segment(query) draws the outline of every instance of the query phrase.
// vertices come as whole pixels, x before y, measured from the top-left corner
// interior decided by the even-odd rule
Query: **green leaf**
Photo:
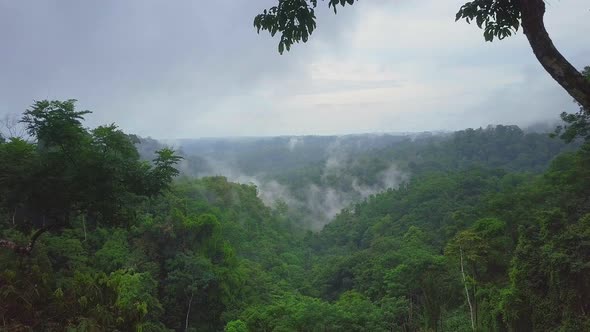
[[[284,44],[282,41],[280,42],[279,42],[278,46],[278,50],[280,54],[283,54],[285,45]]]

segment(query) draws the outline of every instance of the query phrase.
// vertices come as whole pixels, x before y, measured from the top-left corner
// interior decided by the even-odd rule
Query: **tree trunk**
[[[467,299],[469,308],[470,310],[470,315],[472,330],[476,331],[475,330],[475,327],[474,312],[470,297],[465,274],[464,270],[463,257],[463,252],[461,247],[460,250],[460,261],[462,277],[465,289]]]
[[[473,300],[474,314],[474,318],[475,326],[478,326],[479,318],[479,314],[478,316],[479,311],[477,295],[477,280],[479,280],[479,276],[476,263],[474,262],[472,267],[473,271],[473,280],[474,278],[473,287]]]
[[[544,0],[520,0],[523,30],[537,59],[548,73],[586,110],[590,110],[590,82],[571,64],[566,59],[555,47],[546,30],[544,24],[545,4]]]
[[[413,324],[413,298],[411,295],[410,299],[409,316],[409,323],[411,327]]]
[[[88,241],[87,240],[87,235],[85,219],[85,215],[83,214],[82,214],[82,219],[84,235],[84,242]]]
[[[186,315],[185,324],[185,332],[188,331],[189,323],[189,319],[191,308],[193,297],[194,294],[191,290],[191,295],[189,300],[188,307]]]

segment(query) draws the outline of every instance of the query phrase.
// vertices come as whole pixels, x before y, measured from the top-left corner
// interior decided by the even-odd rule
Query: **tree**
[[[419,227],[411,226],[403,237],[401,247],[396,252],[400,264],[385,273],[384,282],[388,286],[387,293],[392,297],[404,297],[408,299],[407,320],[409,329],[414,330],[420,329],[414,317],[422,317],[424,327],[428,330],[437,330],[442,318],[442,309],[449,296],[449,292],[445,284],[447,284],[447,270],[445,257],[438,255],[428,244],[427,235]]]
[[[510,273],[510,284],[501,303],[504,319],[512,330],[521,330],[548,331],[552,330],[573,331],[582,331],[590,329],[590,319],[588,315],[590,308],[587,299],[590,293],[590,280],[586,277],[590,271],[590,215],[584,215],[578,220],[566,221],[562,212],[552,211],[540,216],[539,224],[532,227],[520,227],[518,244],[513,255]]]
[[[483,256],[487,253],[488,250],[482,238],[470,230],[466,230],[458,234],[447,248],[447,255],[454,255],[459,257],[462,281],[464,285],[465,293],[470,313],[470,317],[472,329],[475,330],[477,323],[477,305],[475,300],[476,292],[476,282],[475,277],[466,275],[465,268],[466,262],[471,265],[476,266],[479,261],[483,260]],[[471,295],[468,288],[474,288]]]
[[[99,222],[120,225],[128,224],[133,210],[141,200],[161,193],[178,173],[175,166],[181,158],[173,150],[166,148],[156,151],[157,156],[152,165],[141,161],[132,139],[113,124],[89,130],[82,125],[83,117],[91,111],[76,111],[74,99],[65,101],[38,101],[25,111],[21,120],[34,143],[29,143],[19,138],[12,137],[7,143],[4,139],[0,143],[0,210],[7,209],[12,216],[12,225],[25,232],[34,232],[28,245],[22,246],[7,240],[1,240],[0,245],[22,254],[29,254],[39,236],[51,228],[58,229],[70,227],[74,218],[81,217],[86,231],[86,218],[96,226]]]
[[[506,263],[509,259],[504,255],[508,248],[509,241],[507,237],[503,234],[506,227],[504,222],[495,218],[483,218],[474,223],[472,227],[459,233],[450,241],[445,249],[445,254],[458,260],[461,273],[462,282],[464,286],[466,298],[470,312],[470,317],[472,329],[475,330],[479,324],[479,320],[480,312],[478,302],[478,288],[485,275],[489,280],[496,274],[503,275],[506,271],[506,267],[498,266]],[[472,290],[471,295],[469,290],[471,287]]]
[[[460,8],[456,16],[456,20],[465,19],[468,23],[474,20],[478,26],[484,30],[484,37],[486,41],[493,41],[494,37],[502,39],[516,33],[521,26],[537,59],[546,71],[586,110],[590,109],[590,82],[557,50],[544,26],[545,0],[474,0],[466,3]],[[289,51],[293,43],[306,42],[316,27],[316,18],[314,10],[317,6],[318,0],[278,0],[278,4],[258,15],[254,18],[254,26],[259,30],[267,30],[273,37],[277,32],[281,33],[278,49],[281,55],[285,49]],[[328,4],[336,14],[338,5],[354,4],[355,0],[328,0]]]
[[[179,174],[179,171],[174,166],[183,158],[175,154],[175,151],[169,148],[164,148],[155,152],[157,156],[153,161],[155,166],[151,172],[151,177],[153,180],[151,191],[148,193],[151,195],[157,194],[163,189],[167,188],[173,178]]]
[[[188,331],[191,317],[191,309],[194,305],[195,294],[200,299],[207,297],[208,287],[215,282],[216,275],[213,271],[213,266],[210,260],[203,256],[192,253],[181,253],[167,262],[169,272],[166,281],[166,292],[173,295],[174,302],[177,302],[184,298],[185,305],[184,326],[184,331]]]
[[[152,318],[158,318],[162,310],[162,306],[157,298],[157,281],[148,273],[138,273],[131,270],[117,270],[109,275],[101,281],[114,293],[114,311],[118,316],[116,321],[122,330],[131,330],[142,331],[141,326]]]
[[[559,137],[569,143],[577,138],[581,137],[586,141],[590,140],[590,112],[579,103],[580,108],[577,113],[572,114],[564,112],[560,115],[564,123],[563,127],[559,125],[556,129],[555,135],[559,135]],[[585,66],[583,74],[589,83],[590,81],[590,66]]]

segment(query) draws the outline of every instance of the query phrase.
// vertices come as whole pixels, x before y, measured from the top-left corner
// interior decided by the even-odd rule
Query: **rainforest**
[[[504,125],[445,133],[260,138],[180,141],[177,152],[155,140],[126,134],[113,125],[89,129],[83,125],[87,112],[77,111],[75,101],[39,101],[23,113],[22,121],[29,138],[4,137],[0,145],[0,165],[2,228],[0,315],[4,330],[91,331],[102,330],[137,331],[404,331],[549,330],[580,331],[588,329],[590,254],[590,213],[587,201],[590,193],[590,147],[579,140],[568,144],[547,134]]]
[[[362,1],[348,0],[182,0],[26,1],[0,0],[0,331],[135,332],[179,331],[190,332],[567,332],[590,331],[590,60],[590,11],[586,0],[549,1],[537,0]]]

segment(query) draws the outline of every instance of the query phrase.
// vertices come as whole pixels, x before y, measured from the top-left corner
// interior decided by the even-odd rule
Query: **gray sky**
[[[126,131],[159,138],[254,135],[319,134],[456,129],[499,123],[524,125],[555,117],[561,112],[577,110],[569,97],[537,63],[522,33],[501,42],[485,43],[477,26],[454,21],[456,11],[465,0],[372,0],[364,0],[333,15],[324,2],[319,13],[318,29],[307,44],[296,45],[292,51],[281,56],[277,51],[277,41],[266,34],[257,35],[252,25],[253,17],[276,0],[180,0],[176,1],[120,0],[85,1],[77,0],[0,0],[0,115],[21,112],[35,100],[76,98],[81,109],[91,109],[88,126],[115,122]],[[590,5],[587,0],[550,0],[545,22],[556,46],[578,68],[590,64]]]

